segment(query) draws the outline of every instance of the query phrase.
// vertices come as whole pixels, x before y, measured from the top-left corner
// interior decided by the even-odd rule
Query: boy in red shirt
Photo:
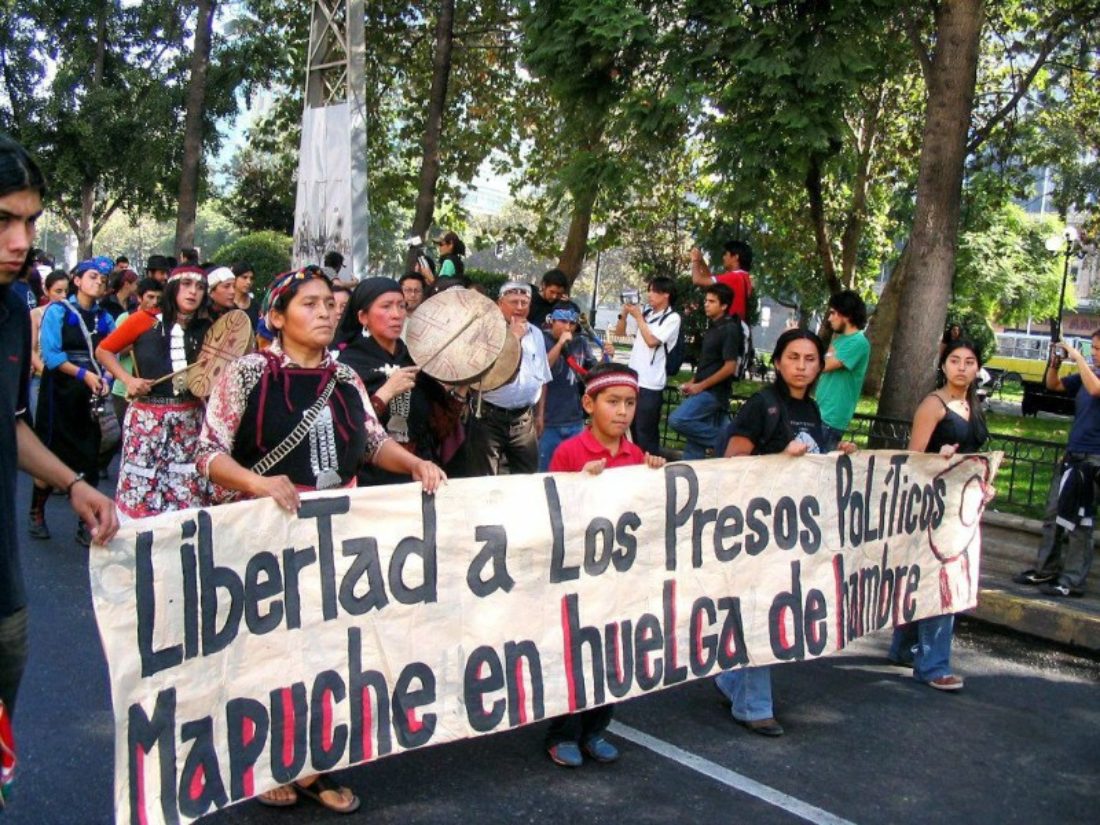
[[[638,394],[638,376],[634,370],[620,364],[608,363],[594,366],[585,377],[585,393],[581,401],[585,412],[590,418],[590,426],[579,434],[561,443],[554,452],[549,465],[550,472],[586,472],[595,476],[608,468],[644,464],[655,469],[665,466],[665,458],[647,454],[625,436],[634,417]],[[600,763],[614,762],[619,756],[618,749],[604,738],[603,734],[612,719],[614,704],[607,705],[556,718],[551,723],[546,742],[548,753],[555,764],[576,768],[583,764],[583,753]]]

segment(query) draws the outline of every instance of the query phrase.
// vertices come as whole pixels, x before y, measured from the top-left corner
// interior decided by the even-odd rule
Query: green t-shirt
[[[120,380],[115,379],[112,385],[112,394],[120,397],[125,398],[127,394],[127,390],[125,384]],[[128,354],[119,358],[120,363],[128,373],[133,374],[133,361],[132,354]],[[117,317],[116,322],[116,328],[119,326],[129,317],[130,313],[124,312]]]
[[[835,336],[832,340],[832,350],[835,357],[843,363],[843,367],[821,375],[816,393],[816,397],[824,423],[834,429],[845,430],[850,422],[859,399],[868,364],[870,345],[862,330],[850,334]]]

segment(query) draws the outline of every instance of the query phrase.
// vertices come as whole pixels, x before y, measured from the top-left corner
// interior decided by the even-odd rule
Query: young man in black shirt
[[[114,503],[59,460],[39,441],[27,419],[30,362],[30,320],[26,305],[10,288],[23,266],[33,240],[36,222],[41,213],[45,181],[36,164],[20,145],[0,133],[0,350],[4,357],[0,359],[0,511],[6,514],[0,525],[0,697],[10,713],[14,705],[27,654],[27,619],[26,598],[18,550],[15,498],[17,468],[26,472],[69,494],[72,507],[88,525],[97,541],[106,542],[119,528]]]
[[[669,425],[686,439],[683,455],[684,460],[705,458],[708,449],[713,448],[722,429],[728,421],[730,392],[739,361],[744,355],[744,340],[739,317],[729,315],[729,307],[733,299],[732,290],[726,284],[715,283],[705,289],[704,311],[711,325],[703,336],[698,364],[692,380],[680,387],[685,399],[669,416]]]

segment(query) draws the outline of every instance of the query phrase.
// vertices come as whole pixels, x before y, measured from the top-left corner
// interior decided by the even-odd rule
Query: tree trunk
[[[75,231],[77,238],[77,252],[79,260],[86,260],[92,256],[94,236],[94,216],[96,179],[86,177],[81,185],[80,213]],[[99,7],[96,25],[96,50],[92,69],[93,73],[89,88],[94,91],[102,85],[104,72],[107,43],[107,19],[110,8],[109,2],[102,2]]]
[[[93,216],[95,201],[95,182],[86,180],[81,186],[81,209],[77,225],[73,230],[77,238],[77,250],[78,260],[86,260],[92,257],[94,236],[93,229]]]
[[[909,310],[895,334],[879,407],[879,415],[910,420],[920,400],[933,386],[935,357],[947,311],[953,278],[967,137],[972,111],[980,37],[983,23],[983,0],[944,0],[936,6],[934,39],[935,47],[927,80],[927,113],[923,133],[913,228],[910,242],[913,272],[902,288],[901,305]]]
[[[811,157],[805,181],[809,203],[811,223],[813,228],[818,255],[822,265],[823,274],[830,293],[835,294],[843,289],[836,273],[835,262],[827,229],[822,188],[822,178],[819,158],[815,155]]]
[[[183,150],[178,197],[178,207],[175,240],[175,251],[194,246],[194,239],[203,138],[203,113],[212,38],[212,28],[217,0],[197,0],[197,10],[193,52],[191,56],[189,83],[185,107]]]
[[[901,293],[909,270],[909,245],[906,244],[882,293],[866,330],[866,335],[870,343],[870,352],[868,366],[862,390],[863,394],[879,397],[894,336],[896,332]]]
[[[592,214],[597,194],[594,186],[575,195],[573,208],[565,244],[556,267],[567,276],[571,285],[582,269],[587,251],[587,241]]]
[[[440,163],[440,149],[444,115],[451,69],[454,25],[454,0],[441,0],[436,30],[432,81],[428,105],[427,119],[424,131],[422,157],[415,211],[411,234],[420,236],[427,241],[426,234],[432,225]],[[411,249],[407,253],[406,266],[409,270],[416,264],[417,250]]]

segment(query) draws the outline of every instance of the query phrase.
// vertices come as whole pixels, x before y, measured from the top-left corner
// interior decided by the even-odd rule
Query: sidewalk
[[[1014,574],[1034,565],[1040,525],[1039,521],[1001,513],[987,512],[983,518],[982,535],[981,589],[978,607],[967,614],[974,618],[1059,643],[1100,653],[1100,575],[1095,568],[1091,571],[1084,597],[1057,598],[1045,596],[1035,587],[1014,584],[1011,579]]]

